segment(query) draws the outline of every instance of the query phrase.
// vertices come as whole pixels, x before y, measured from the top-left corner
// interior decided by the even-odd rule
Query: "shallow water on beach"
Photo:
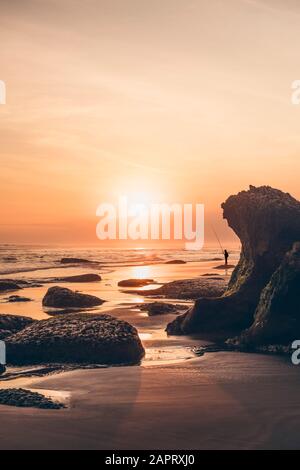
[[[188,359],[192,357],[191,348],[200,344],[199,340],[188,337],[167,337],[165,330],[166,324],[176,317],[172,314],[149,317],[146,312],[139,311],[137,305],[151,300],[142,295],[143,291],[158,287],[167,282],[194,278],[207,273],[219,274],[224,278],[229,278],[232,270],[214,269],[223,262],[218,248],[199,252],[190,252],[175,250],[108,250],[90,249],[86,250],[59,248],[47,248],[0,246],[0,279],[17,279],[28,280],[42,283],[40,287],[30,287],[14,292],[0,294],[0,314],[25,315],[39,320],[50,318],[47,309],[42,308],[42,300],[48,288],[54,285],[60,285],[72,289],[97,296],[106,301],[100,306],[86,311],[96,313],[108,312],[117,317],[127,321],[136,327],[146,350],[146,355],[143,363],[148,365]],[[99,273],[103,279],[99,282],[77,283],[44,283],[47,279],[88,273]],[[122,288],[117,285],[119,281],[132,278],[146,279],[154,279],[154,284],[138,289]],[[64,257],[74,257],[98,262],[87,265],[62,265],[59,260]],[[13,294],[29,297],[33,301],[25,302],[8,303],[7,298]],[[231,251],[230,261],[234,264],[238,262],[239,250]],[[189,301],[164,299],[163,301],[185,304],[187,308],[193,304]],[[186,261],[186,264],[164,264],[168,261],[177,259]],[[137,290],[142,293],[131,292]]]

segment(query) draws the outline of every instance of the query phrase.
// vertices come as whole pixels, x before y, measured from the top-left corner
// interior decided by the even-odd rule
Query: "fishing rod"
[[[212,224],[211,223],[211,228],[218,242],[222,252],[222,254],[224,254],[224,250],[221,243],[219,238]]]

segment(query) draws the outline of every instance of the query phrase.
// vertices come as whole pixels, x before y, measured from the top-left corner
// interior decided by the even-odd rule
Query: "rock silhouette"
[[[286,254],[292,249],[293,243],[300,240],[300,203],[289,194],[267,186],[258,187],[250,186],[249,191],[243,191],[234,196],[230,196],[222,205],[224,217],[242,242],[242,249],[239,262],[232,274],[227,290],[220,298],[200,298],[186,314],[177,318],[166,327],[169,334],[187,334],[197,332],[218,332],[223,331],[225,338],[239,333],[243,330],[251,328],[247,334],[249,343],[259,336],[255,322],[259,319],[272,317],[272,321],[264,322],[264,334],[260,339],[269,342],[286,340],[288,336],[275,333],[275,329],[271,325],[275,324],[274,303],[270,309],[270,293],[273,288],[276,292],[278,303],[282,298],[284,290],[289,288],[289,284],[294,275],[293,286],[297,285],[296,264],[290,260],[296,257],[295,253],[284,261]],[[290,303],[289,310],[296,312],[298,304],[296,290],[293,295],[286,294],[286,300]],[[292,324],[292,319],[286,312],[280,317],[277,311],[277,325],[281,324],[281,320]],[[284,275],[288,270],[290,275]],[[279,289],[279,282],[283,283]]]

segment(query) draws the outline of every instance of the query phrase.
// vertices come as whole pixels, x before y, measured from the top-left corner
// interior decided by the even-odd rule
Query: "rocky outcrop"
[[[15,315],[7,315],[3,314],[1,315],[0,316],[0,340],[2,340],[10,335],[11,335],[19,331],[32,324],[35,320],[32,319],[32,318]]]
[[[196,301],[195,305],[184,315],[175,319],[167,328],[168,334],[178,334],[199,332],[210,332],[223,330],[227,337],[251,326],[263,291],[269,282],[272,276],[281,264],[286,254],[292,247],[294,242],[300,240],[300,203],[290,195],[269,187],[257,187],[250,186],[249,190],[230,197],[222,205],[224,218],[240,239],[242,244],[242,250],[239,262],[232,274],[228,287],[224,295],[218,298],[202,298]]]
[[[40,321],[34,323],[18,333],[6,339],[7,364],[18,365],[52,363],[70,363],[75,364],[79,363],[100,364],[127,364],[138,363],[144,355],[144,350],[136,329],[128,323],[108,315],[84,314],[73,314]]]
[[[287,253],[282,263],[272,276],[269,282],[262,292],[255,312],[253,324],[238,337],[228,341],[229,344],[255,347],[267,344],[287,344],[300,337],[300,243],[295,243],[291,251]]]
[[[69,289],[57,286],[49,288],[47,292],[42,301],[44,307],[59,308],[86,308],[101,305],[104,301],[98,297],[73,291]]]

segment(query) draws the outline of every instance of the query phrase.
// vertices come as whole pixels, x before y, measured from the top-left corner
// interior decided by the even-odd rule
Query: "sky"
[[[288,192],[300,199],[300,106],[291,105],[291,83],[300,78],[300,2],[296,0],[86,0],[0,0],[0,79],[6,83],[7,103],[0,106],[0,194],[1,200],[0,243],[96,243],[96,209],[102,202],[115,202],[120,195],[127,195],[139,202],[137,194],[145,194],[149,201],[175,203],[203,203],[205,207],[206,240],[211,242],[214,236],[209,227],[213,225],[224,242],[237,241],[222,219],[221,203],[230,195],[254,185],[270,185]]]

